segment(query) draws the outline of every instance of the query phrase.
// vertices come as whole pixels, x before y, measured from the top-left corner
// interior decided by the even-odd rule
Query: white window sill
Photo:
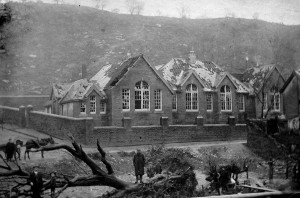
[[[212,110],[207,110],[207,112],[212,113],[214,111]]]
[[[106,114],[106,112],[100,112],[100,114]]]
[[[90,114],[96,114],[96,112],[90,112]]]
[[[142,109],[135,109],[135,112],[150,112],[150,109],[144,109],[146,110]]]
[[[130,109],[122,109],[122,112],[130,112]]]
[[[86,115],[86,112],[80,112],[80,115]]]
[[[224,113],[228,112],[232,112],[232,110],[221,110],[221,112],[226,112]]]
[[[172,112],[177,112],[177,109],[173,109]]]
[[[186,110],[186,112],[198,112],[200,110],[196,109],[198,110]]]

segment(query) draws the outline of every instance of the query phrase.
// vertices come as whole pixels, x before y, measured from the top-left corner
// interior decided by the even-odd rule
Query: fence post
[[[25,127],[26,125],[26,121],[25,110],[25,106],[21,105],[19,108],[19,120],[18,125],[21,127]]]
[[[233,116],[229,116],[228,119],[228,124],[231,126],[235,126],[236,124],[236,118]]]
[[[133,130],[131,129],[132,127],[132,121],[130,117],[123,117],[122,121],[122,125],[126,130],[127,131]]]
[[[84,139],[85,143],[85,144],[89,144],[89,140],[91,135],[93,134],[94,124],[94,119],[92,117],[88,117],[86,118],[85,119],[85,141]]]
[[[203,116],[197,116],[196,119],[196,125],[199,126],[203,126],[204,124],[204,120]]]
[[[33,106],[32,105],[28,105],[26,108],[25,114],[26,122],[26,126],[27,128],[30,127],[30,112],[33,111]]]

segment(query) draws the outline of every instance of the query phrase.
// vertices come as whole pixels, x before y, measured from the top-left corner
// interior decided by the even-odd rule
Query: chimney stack
[[[197,58],[195,52],[196,51],[190,51],[189,56],[188,54],[188,59],[190,64],[195,64],[197,60]]]
[[[82,64],[82,70],[81,72],[82,76],[82,80],[83,79],[87,78],[87,68],[86,64]]]

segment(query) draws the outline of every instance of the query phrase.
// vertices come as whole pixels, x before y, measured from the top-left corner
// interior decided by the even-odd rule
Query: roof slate
[[[227,72],[226,73],[223,69],[213,62],[209,61],[200,61],[198,60],[193,64],[188,63],[185,59],[181,58],[174,58],[166,64],[162,66],[160,65],[155,67],[164,78],[175,90],[177,86],[182,86],[188,76],[188,71],[193,71],[197,76],[203,86],[205,91],[211,91],[216,88],[227,75],[236,87],[238,92],[244,93],[248,93],[249,91],[248,87],[244,85],[244,84]]]

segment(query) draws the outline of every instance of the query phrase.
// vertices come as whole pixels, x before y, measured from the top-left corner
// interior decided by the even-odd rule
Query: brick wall
[[[0,121],[3,121],[4,123],[15,124],[19,125],[21,120],[21,119],[25,119],[21,117],[20,114],[19,108],[16,108],[4,106],[0,106]]]
[[[77,140],[81,143],[85,143],[86,133],[87,129],[86,128],[86,124],[87,120],[91,120],[91,122],[93,122],[93,118],[74,118],[65,116],[50,114],[42,112],[34,111],[29,111],[28,113],[27,126],[28,127],[52,136],[64,139],[68,139],[67,138],[66,134],[70,132],[71,133],[72,133]]]
[[[169,121],[167,117],[162,117],[160,120],[160,125],[152,126],[132,126],[131,118],[124,118],[122,124],[123,127],[110,126],[94,127],[95,125],[92,117],[83,118],[76,118],[52,114],[43,112],[33,111],[32,106],[20,107],[19,109],[0,106],[1,117],[8,120],[12,120],[12,122],[21,126],[31,128],[49,135],[67,140],[66,134],[70,132],[73,134],[79,143],[90,144],[94,145],[97,139],[99,139],[100,143],[105,146],[115,146],[138,145],[165,143],[204,141],[217,141],[245,139],[247,134],[247,128],[245,124],[241,124],[235,125],[235,118],[233,117],[227,122],[230,124],[217,124],[203,125],[204,121],[203,117],[198,116],[195,122],[198,125],[168,125]]]
[[[23,95],[25,96],[0,96],[0,105],[13,107],[17,108],[22,105],[27,106],[27,105],[31,105],[37,110],[43,110],[44,112],[45,106],[44,108],[45,103],[49,100],[49,96],[47,95],[27,95],[29,96]]]
[[[211,125],[198,126],[196,125],[171,125],[167,127],[161,126],[133,126],[132,128],[128,129],[121,127],[95,127],[92,135],[88,139],[88,144],[94,144],[98,138],[102,145],[107,146],[115,146],[138,145],[142,145],[164,143],[194,142],[219,141],[226,141],[246,139],[247,135],[247,128],[245,124],[235,125],[237,126],[231,126],[226,124],[222,124],[216,125],[211,124]]]

